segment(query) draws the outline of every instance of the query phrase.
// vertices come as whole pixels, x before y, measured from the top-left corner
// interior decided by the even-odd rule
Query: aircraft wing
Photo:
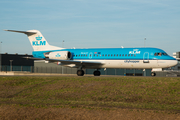
[[[27,57],[23,57],[27,59],[39,60],[43,60],[51,62],[61,62],[63,64],[73,64],[86,66],[87,64],[87,66],[94,65],[98,65],[96,66],[100,65],[99,66],[104,64],[100,62],[93,62],[95,61],[90,62],[92,61],[87,61],[73,60],[67,60],[53,59],[43,58],[45,59],[41,58]]]

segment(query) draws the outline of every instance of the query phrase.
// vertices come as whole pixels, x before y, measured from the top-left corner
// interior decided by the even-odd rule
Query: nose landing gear
[[[151,71],[151,76],[156,76],[156,73],[152,72]]]

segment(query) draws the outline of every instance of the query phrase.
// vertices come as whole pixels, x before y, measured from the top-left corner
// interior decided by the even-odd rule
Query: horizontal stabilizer
[[[37,33],[38,32],[33,32],[23,31],[11,30],[3,30],[5,31],[14,32],[23,33],[29,36]]]

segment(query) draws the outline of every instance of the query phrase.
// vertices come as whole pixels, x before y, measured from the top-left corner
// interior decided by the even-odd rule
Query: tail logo
[[[43,38],[39,36],[35,38],[37,39],[35,40],[41,40]]]
[[[37,41],[32,41],[32,46],[42,46],[46,45],[46,41],[39,41],[42,40],[42,37],[39,36],[37,37],[36,38]]]
[[[59,57],[61,56],[58,52],[57,55],[54,56]]]

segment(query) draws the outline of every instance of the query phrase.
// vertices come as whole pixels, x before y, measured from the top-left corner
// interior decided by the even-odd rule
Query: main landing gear
[[[84,71],[82,70],[78,70],[77,73],[78,76],[83,76],[84,75]]]
[[[97,70],[93,72],[94,76],[100,76],[101,72],[100,74],[100,71]]]
[[[84,75],[84,71],[82,70],[77,70],[77,75],[79,76],[83,76]],[[94,76],[100,76],[101,74],[101,72],[97,70],[93,72]]]

